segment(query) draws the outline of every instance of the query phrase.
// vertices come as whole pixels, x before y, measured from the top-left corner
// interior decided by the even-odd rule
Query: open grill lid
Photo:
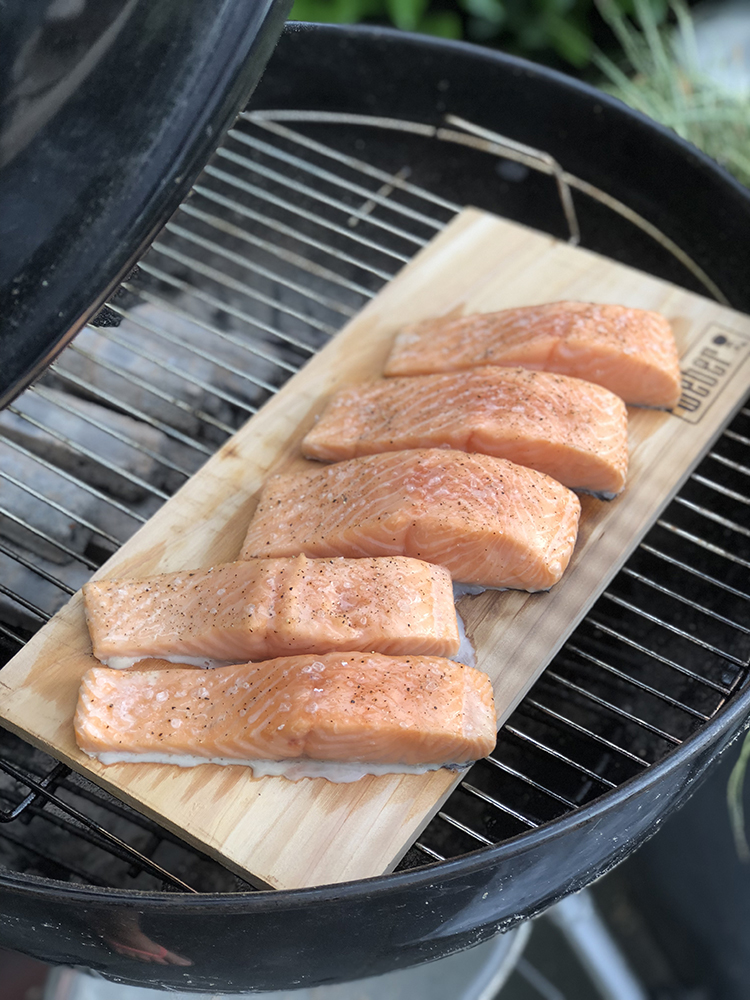
[[[170,216],[256,84],[280,32],[292,0],[203,0],[198,5],[174,0],[8,0],[0,12],[4,51],[0,76],[0,408],[37,376],[98,308]]]

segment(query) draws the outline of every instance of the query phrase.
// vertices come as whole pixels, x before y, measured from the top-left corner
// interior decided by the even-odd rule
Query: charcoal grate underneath
[[[84,329],[45,375],[0,416],[0,653],[5,663],[68,598],[196,469],[468,202],[513,218],[528,199],[547,199],[554,231],[571,222],[559,200],[559,180],[528,158],[472,134],[362,116],[243,113],[177,213],[96,321]],[[500,732],[494,754],[475,765],[400,864],[411,868],[473,852],[562,818],[640,774],[706,725],[744,684],[750,659],[750,408],[741,410]],[[102,887],[232,893],[252,887],[168,832],[9,733],[0,731],[0,866],[10,871]]]

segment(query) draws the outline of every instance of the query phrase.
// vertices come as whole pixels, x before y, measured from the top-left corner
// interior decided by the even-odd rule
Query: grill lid
[[[254,0],[239,5],[228,0],[208,0],[196,5],[170,0],[148,3],[137,0],[11,0],[1,8],[0,28],[6,47],[0,70],[0,372],[0,406],[4,405],[47,366],[57,352],[94,313],[178,205],[221,136],[255,86],[281,30],[291,0]]]

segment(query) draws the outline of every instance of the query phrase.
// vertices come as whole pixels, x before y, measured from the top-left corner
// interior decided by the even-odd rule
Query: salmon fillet
[[[585,490],[611,498],[623,489],[628,465],[627,438],[627,409],[621,399],[603,387],[564,375],[514,368],[484,367],[456,373],[384,379],[338,392],[302,443],[303,455],[326,461],[337,461],[370,454],[406,449],[444,447],[497,456],[546,473],[570,488]]]
[[[357,559],[308,559],[302,555],[289,559],[255,559],[216,566],[209,569],[165,574],[146,580],[96,580],[83,586],[84,602],[95,657],[113,667],[128,667],[142,659],[152,657],[203,666],[259,660],[290,653],[319,653],[357,649],[394,654],[426,654],[452,656],[458,651],[460,641],[449,571],[422,561],[403,557]]]
[[[576,495],[548,476],[499,458],[442,449],[428,449],[393,452],[359,458],[308,471],[270,477],[261,493],[260,502],[248,530],[241,558],[286,556],[301,551],[310,556],[408,555],[445,566],[456,580],[491,587],[544,590],[558,581],[568,563],[576,540],[581,505]]]
[[[411,375],[460,370],[485,365],[517,366],[552,371],[577,377],[606,387],[629,404],[665,408],[678,404],[681,380],[676,344],[668,321],[658,313],[619,306],[568,302],[560,302],[455,318],[439,317],[405,327],[398,335],[385,368],[386,376]]]
[[[423,765],[462,764],[488,755],[496,743],[496,721],[490,678],[476,669],[438,657],[395,658],[377,654],[339,653],[276,658],[260,663],[222,667],[208,672],[177,668],[153,671],[117,671],[104,667],[91,668],[82,680],[75,720],[75,734],[80,749],[107,764],[125,760],[172,762],[189,766],[210,762],[228,764],[269,760],[371,762],[392,770]]]

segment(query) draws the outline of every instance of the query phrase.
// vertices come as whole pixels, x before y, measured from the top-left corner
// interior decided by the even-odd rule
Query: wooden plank
[[[586,496],[577,551],[562,582],[548,594],[488,593],[461,601],[461,610],[478,652],[478,664],[493,678],[500,720],[505,720],[620,566],[741,402],[747,386],[747,358],[750,351],[750,319],[632,269],[519,226],[473,210],[465,210],[241,430],[98,572],[97,577],[132,577],[217,563],[237,557],[259,488],[269,472],[307,465],[299,456],[298,443],[333,390],[381,371],[395,331],[405,322],[443,313],[481,311],[569,298],[615,303],[658,310],[670,318],[693,382],[676,414],[646,410],[630,412],[631,473],[625,494],[608,504]],[[292,783],[280,778],[253,779],[245,768],[208,765],[189,770],[163,765],[101,765],[77,751],[71,724],[81,675],[93,662],[79,593],[1,672],[1,723],[67,763],[258,885],[289,888],[374,876],[391,869],[455,786],[457,778],[449,772],[364,779],[352,785],[333,785],[321,779]]]

